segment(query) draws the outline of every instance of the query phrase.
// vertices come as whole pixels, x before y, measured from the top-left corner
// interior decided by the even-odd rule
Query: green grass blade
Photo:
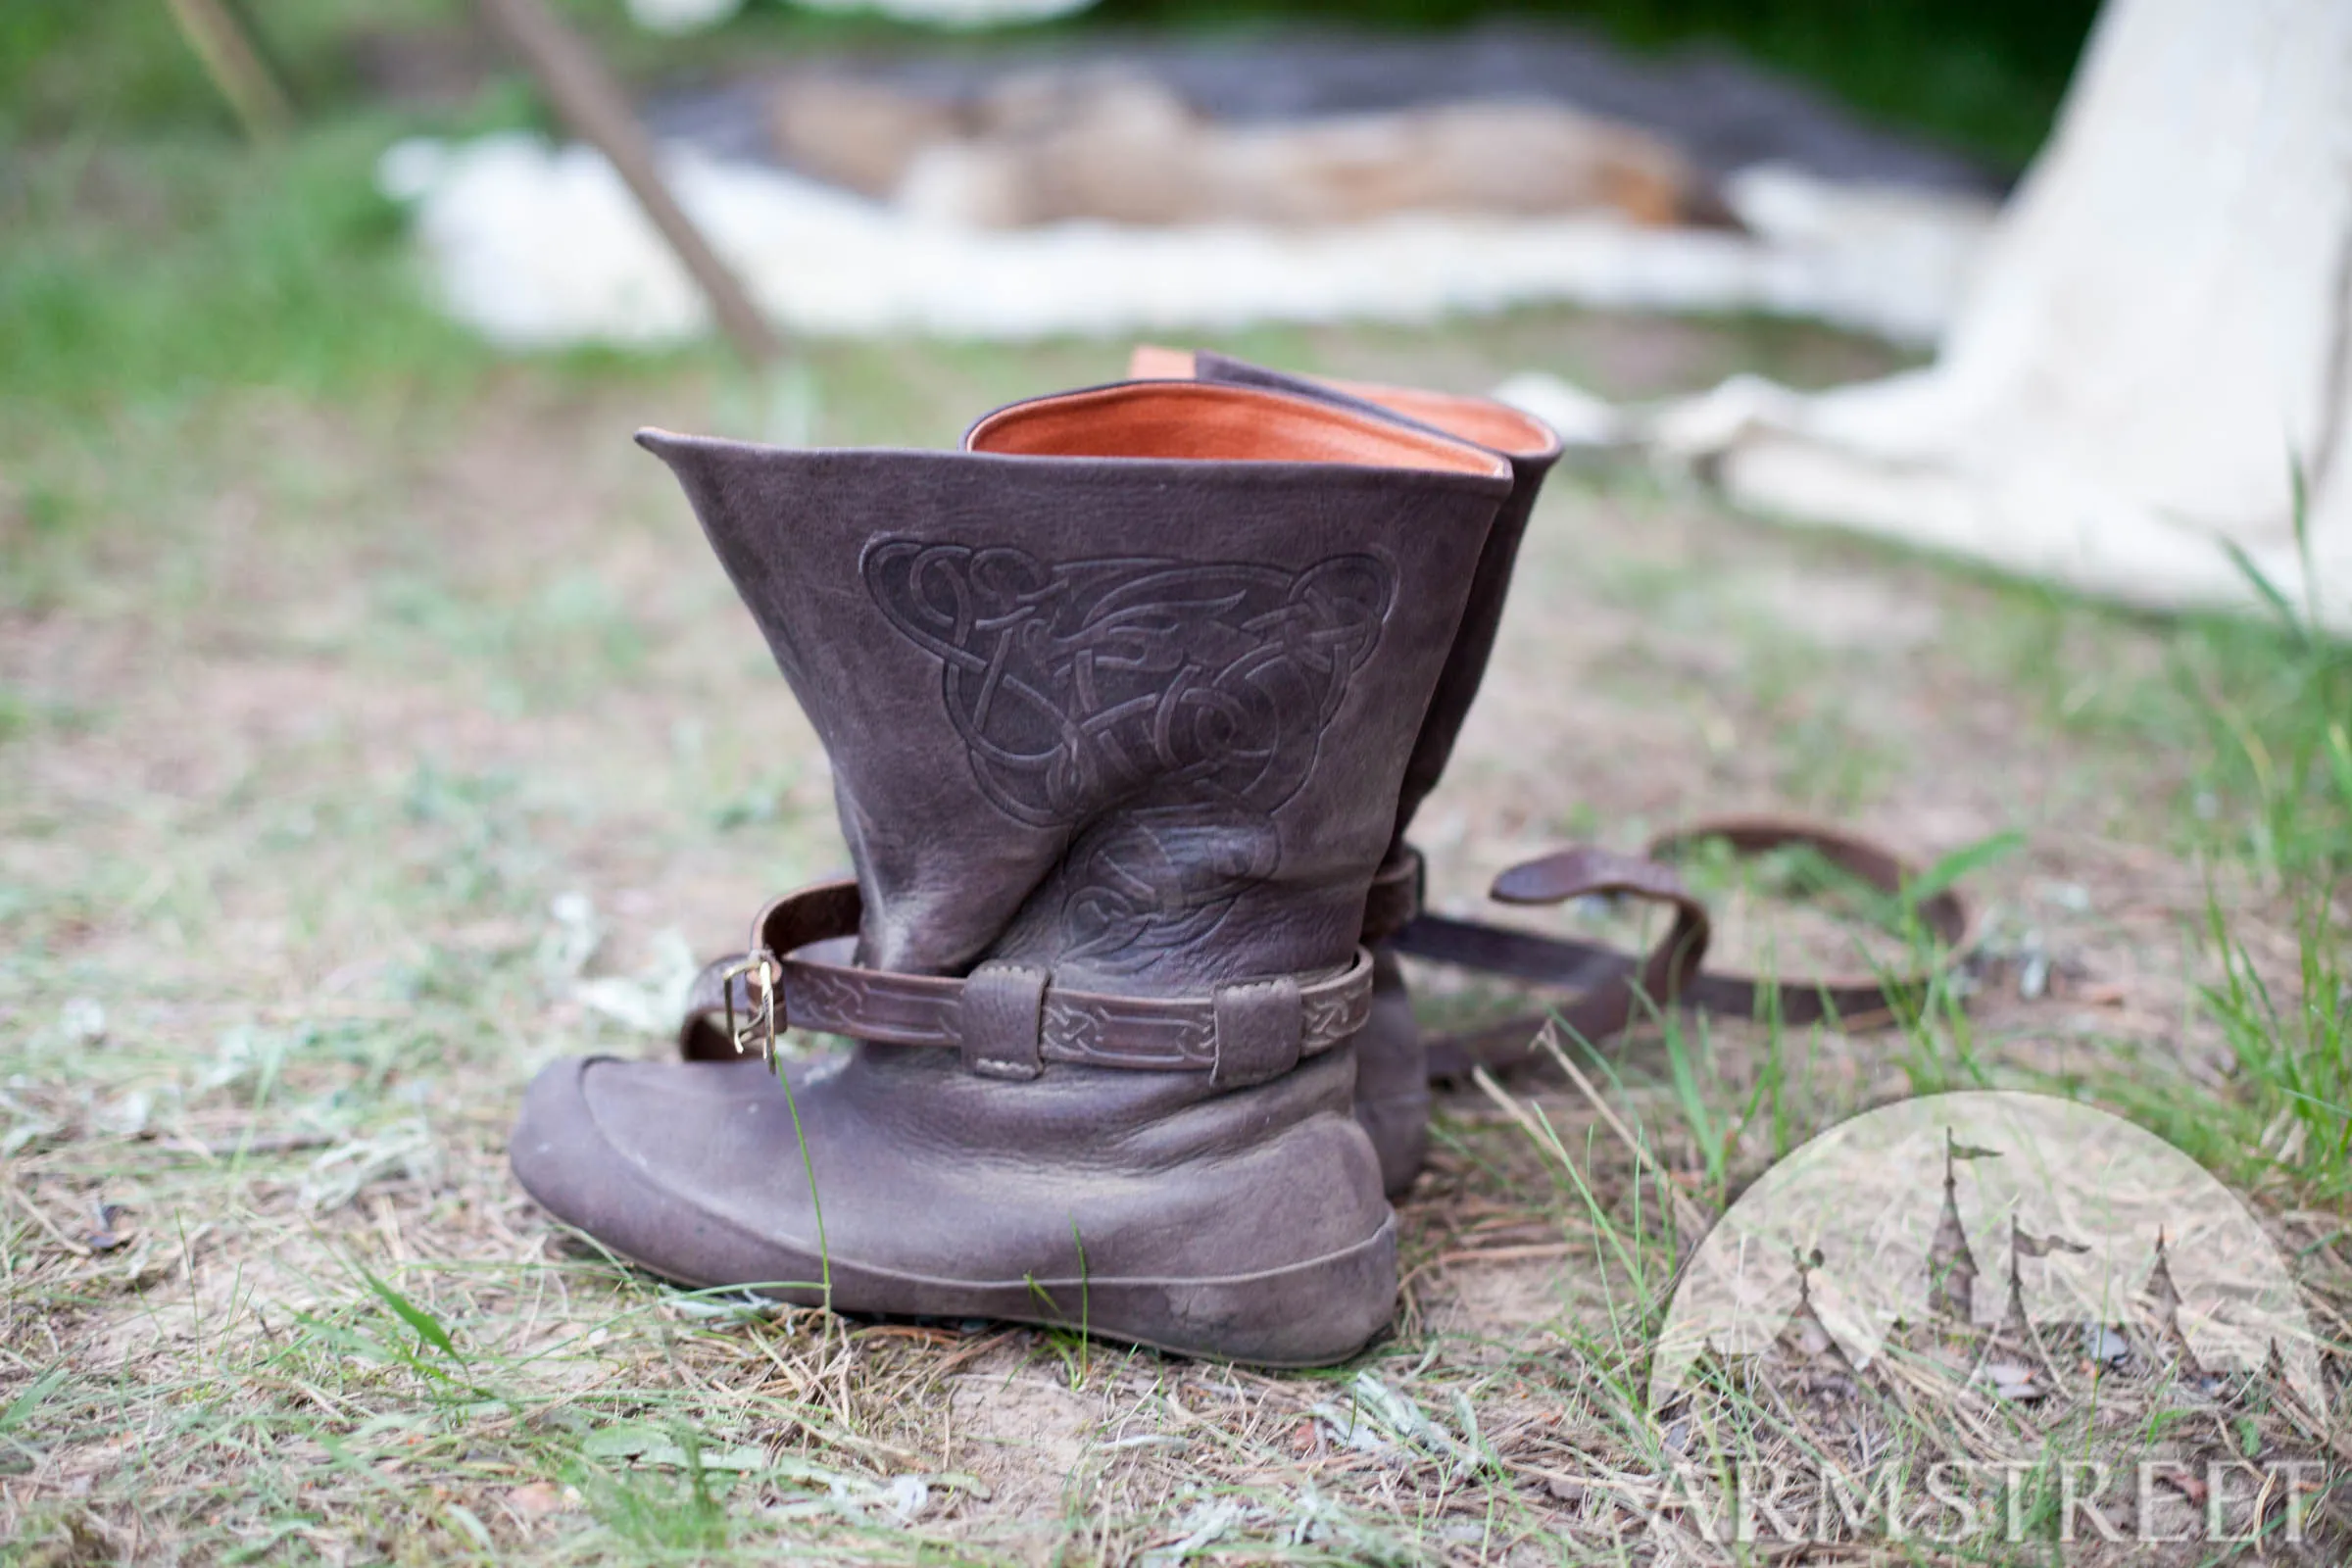
[[[2234,566],[2269,607],[2284,629],[2299,636],[2308,636],[2308,631],[2302,618],[2284,593],[2236,541],[2223,537],[2219,542]]]
[[[433,1314],[416,1305],[385,1281],[363,1268],[361,1275],[372,1292],[405,1323],[417,1334],[421,1343],[429,1345],[453,1360],[464,1360],[447,1330]]]
[[[62,1365],[53,1368],[29,1386],[12,1401],[5,1413],[0,1413],[0,1434],[12,1431],[29,1419],[32,1413],[67,1378],[70,1369]]]

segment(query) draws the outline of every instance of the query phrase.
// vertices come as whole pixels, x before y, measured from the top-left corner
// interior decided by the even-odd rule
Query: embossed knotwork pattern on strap
[[[856,933],[862,908],[857,885],[846,881],[805,888],[770,905],[755,926],[753,949],[777,960],[785,1026],[867,1041],[958,1050],[974,1070],[1002,1076],[1030,1076],[1044,1061],[1149,1070],[1213,1070],[1237,1049],[1229,1037],[1221,1048],[1220,994],[1172,998],[1086,992],[1053,986],[1046,972],[1010,964],[983,964],[969,979],[886,972],[819,959],[808,953],[812,945]],[[1298,1023],[1292,1060],[1335,1048],[1363,1028],[1371,1016],[1371,955],[1359,948],[1349,963],[1329,973],[1250,982],[1225,990],[1288,992]],[[697,985],[687,1029],[691,1054],[715,1054],[691,1046],[701,1017],[723,1003],[724,967],[714,964]],[[1241,1049],[1264,1055],[1269,1050],[1255,1034]]]

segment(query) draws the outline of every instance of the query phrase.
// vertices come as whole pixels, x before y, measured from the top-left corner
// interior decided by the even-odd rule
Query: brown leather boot
[[[859,1311],[989,1316],[1059,1324],[1174,1349],[1284,1366],[1343,1359],[1386,1326],[1394,1306],[1396,1238],[1373,1149],[1352,1117],[1353,1039],[1373,1009],[1373,960],[1356,943],[1422,723],[1457,637],[1510,467],[1483,449],[1351,410],[1253,387],[1127,384],[1012,407],[976,425],[963,453],[783,451],[648,432],[639,439],[671,465],[827,750],[858,881],[801,890],[762,913],[746,969],[718,997],[752,1019],[736,1038],[765,1043],[779,1024],[848,1037],[848,1054],[808,1066],[564,1060],[531,1086],[512,1149],[517,1177],[557,1216],[664,1276]]]
[[[1444,770],[1490,660],[1520,542],[1544,480],[1561,453],[1557,435],[1538,419],[1491,400],[1370,383],[1326,381],[1275,371],[1217,354],[1141,346],[1131,355],[1130,375],[1150,380],[1188,380],[1266,387],[1383,416],[1487,447],[1509,461],[1514,484],[1483,550],[1464,615],[1407,764],[1389,857],[1383,867],[1366,935],[1376,956],[1374,1016],[1357,1040],[1356,1113],[1380,1156],[1384,1187],[1392,1198],[1410,1188],[1426,1157],[1430,1102],[1427,1059],[1400,968],[1386,943],[1417,910],[1421,860],[1405,837],[1414,814]]]

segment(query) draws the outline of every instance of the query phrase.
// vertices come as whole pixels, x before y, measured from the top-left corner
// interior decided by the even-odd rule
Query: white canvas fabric
[[[1756,511],[1888,535],[2148,608],[2253,607],[2263,602],[2242,564],[2248,562],[2302,612],[2352,632],[2352,7],[2339,0],[2109,0],[2052,139],[2001,220],[1934,366],[1916,372],[1807,396],[1745,377],[1693,401],[1600,421],[1572,389],[1522,379],[1509,394],[1535,412],[1705,464],[1734,501]],[[2294,533],[2296,466],[2308,485],[2306,545]]]

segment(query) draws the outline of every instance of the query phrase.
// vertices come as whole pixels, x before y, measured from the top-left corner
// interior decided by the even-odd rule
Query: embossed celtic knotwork
[[[894,1037],[906,1041],[927,1036],[927,1044],[954,1044],[956,1035],[944,1017],[949,1004],[937,999],[921,1002],[886,991],[869,973],[798,965],[791,974],[786,998],[789,1020],[794,1026],[809,1030],[856,1033],[860,1024],[884,1016],[897,1028]]]
[[[1304,1001],[1302,1028],[1309,1036],[1343,1038],[1353,1035],[1369,1023],[1371,1012],[1370,991],[1366,990],[1359,994],[1345,994],[1320,1000],[1310,996]]]
[[[896,629],[943,662],[943,697],[986,796],[1010,816],[1040,826],[1067,824],[1126,793],[1175,777],[1261,813],[1275,810],[1301,786],[1351,675],[1373,652],[1394,600],[1394,574],[1386,564],[1365,554],[1335,557],[1300,572],[1245,564],[1189,564],[1142,558],[1049,564],[1019,550],[883,539],[868,546],[860,566],[869,592]]]
[[[1061,875],[1062,953],[1112,965],[1145,962],[1214,928],[1242,888],[1275,874],[1281,852],[1273,814],[1304,786],[1354,674],[1375,651],[1396,597],[1394,569],[1372,555],[1336,556],[1300,571],[1242,563],[1201,564],[1136,558],[1050,563],[1017,549],[878,539],[866,548],[860,566],[867,589],[892,626],[942,663],[942,699],[985,798],[1011,818],[1034,826],[1078,828]]]

